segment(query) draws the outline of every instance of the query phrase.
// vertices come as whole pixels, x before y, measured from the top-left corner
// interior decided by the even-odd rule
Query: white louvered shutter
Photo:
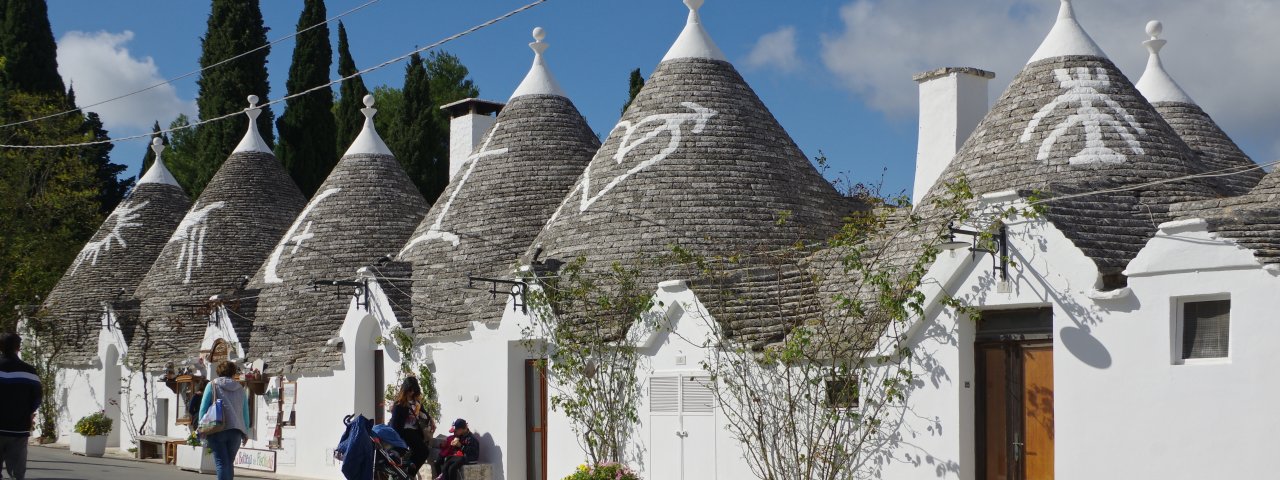
[[[713,413],[715,409],[715,396],[712,383],[710,377],[704,376],[693,376],[689,377],[683,377],[681,397],[683,413]]]
[[[680,377],[676,376],[667,376],[665,377],[650,377],[649,394],[650,413],[679,413],[679,395]]]

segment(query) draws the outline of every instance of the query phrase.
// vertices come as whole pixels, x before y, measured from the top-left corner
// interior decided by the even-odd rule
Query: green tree
[[[401,89],[384,85],[375,87],[372,93],[375,99],[375,106],[378,110],[378,114],[374,118],[375,128],[385,137],[399,130],[402,108],[403,110],[404,97]],[[393,153],[397,153],[392,144],[388,144]]]
[[[630,73],[629,82],[629,95],[621,110],[621,114],[624,114],[639,93],[645,85],[645,81],[641,73],[640,69],[636,68]]]
[[[160,138],[163,144],[167,146],[170,142],[167,134],[161,133],[161,128],[159,123],[157,120],[153,126],[152,133],[147,143],[148,147],[145,148],[145,152],[141,167],[140,174],[144,174],[151,166],[155,160],[155,153],[150,147],[152,140],[156,138]]]
[[[87,146],[79,149],[82,160],[93,168],[101,189],[97,199],[101,213],[105,215],[110,214],[123,199],[134,184],[134,178],[120,178],[120,174],[127,168],[123,165],[112,163],[110,157],[110,152],[115,146],[111,143],[103,143],[95,145]],[[88,141],[100,141],[111,140],[98,114],[93,112],[87,112],[79,132],[86,137]]]
[[[309,197],[317,190],[338,160],[335,142],[336,128],[333,110],[334,102],[332,88],[321,88],[305,95],[287,100],[284,112],[276,124],[281,138],[276,148],[276,154],[304,194]],[[321,24],[298,35],[286,86],[288,93],[292,95],[328,82],[332,58],[324,0],[306,0],[296,28],[301,30],[313,25]]]
[[[47,96],[56,100],[64,95],[66,88],[57,70],[56,45],[48,18],[46,1],[42,0],[6,0],[0,10],[0,55],[7,59],[0,71],[0,89],[8,91],[18,91]]]
[[[343,152],[348,148],[358,134],[362,127],[364,118],[360,110],[363,106],[363,99],[369,92],[361,77],[355,77],[342,83],[340,87],[340,96],[335,110],[336,126],[337,152]],[[349,45],[346,31],[344,25],[339,21],[338,30],[338,75],[343,78],[355,74],[358,70],[349,50]],[[377,107],[384,113],[377,118],[384,118],[389,116],[387,111],[383,110],[383,106],[380,102]]]
[[[247,107],[246,99],[249,94],[265,99],[270,97],[267,69],[269,48],[264,48],[215,68],[204,71],[198,82],[197,106],[200,118],[207,119],[241,111]],[[206,67],[267,44],[267,32],[257,0],[213,0],[207,24],[207,31],[202,40],[202,51],[199,61],[201,68]],[[209,123],[197,128],[195,147],[186,167],[191,173],[184,184],[194,199],[200,193],[241,139],[247,127],[247,117],[238,117],[234,120]],[[275,118],[270,107],[264,107],[257,126],[261,135],[270,147],[274,142],[272,127]]]
[[[183,186],[187,193],[194,199],[197,195],[192,186],[197,176],[196,170],[197,164],[195,159],[199,152],[198,140],[198,132],[192,128],[183,128],[191,123],[189,118],[184,114],[179,114],[169,125],[171,132],[168,142],[168,147],[164,152],[165,164],[179,184]]]
[[[448,181],[447,137],[441,138],[442,129],[433,110],[437,107],[431,98],[431,87],[427,71],[421,56],[415,53],[406,67],[404,85],[402,89],[403,104],[398,114],[399,122],[391,133],[390,147],[411,179],[429,202],[433,202],[442,192]]]
[[[447,113],[437,108],[467,98],[475,98],[479,96],[479,90],[469,78],[469,70],[463,65],[458,57],[446,51],[431,51],[425,61],[425,64],[430,82],[432,103],[437,107],[432,110],[436,115],[441,126],[447,152],[448,128],[450,119]]]
[[[51,289],[104,218],[98,199],[103,193],[96,166],[85,160],[85,153],[77,148],[28,150],[5,149],[0,152],[0,199],[0,330],[12,329],[20,315],[31,310],[14,307],[39,304]],[[20,145],[59,144],[89,141],[94,134],[83,131],[85,118],[78,115],[67,115],[0,130],[0,142]],[[47,115],[63,110],[63,93],[40,95],[10,91],[0,108],[4,122]]]

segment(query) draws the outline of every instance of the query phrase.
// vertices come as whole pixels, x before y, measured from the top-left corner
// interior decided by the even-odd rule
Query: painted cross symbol
[[[293,243],[293,247],[290,253],[291,255],[297,253],[299,248],[302,247],[303,242],[315,237],[310,231],[313,221],[308,221],[302,233],[289,239]]]
[[[286,246],[292,245],[288,255],[297,254],[299,249],[303,247],[303,242],[314,238],[315,234],[310,231],[313,222],[306,219],[312,210],[327,198],[339,192],[342,188],[329,188],[319,193],[311,200],[288,230],[269,258],[263,273],[263,283],[283,283],[283,279],[277,276],[277,269],[283,253]],[[307,222],[301,233],[297,232],[299,227],[305,219]]]
[[[508,153],[508,148],[489,150],[489,144],[498,131],[502,124],[500,122],[495,124],[481,147],[467,158],[467,168],[453,189],[440,212],[426,233],[412,240],[401,250],[400,255],[402,256],[417,244],[434,240],[442,240],[451,243],[454,248],[460,244],[460,237],[454,233],[441,231],[443,221],[451,208],[456,198],[467,182],[480,160],[484,158]]]
[[[1072,104],[1080,105],[1076,111],[1056,126],[1042,142],[1037,157],[1037,161],[1047,161],[1055,142],[1070,129],[1078,125],[1085,129],[1085,146],[1068,160],[1070,164],[1118,163],[1125,161],[1126,156],[1108,147],[1104,140],[1103,126],[1109,127],[1120,135],[1134,155],[1143,155],[1144,151],[1134,135],[1130,132],[1130,127],[1140,135],[1146,132],[1125,108],[1109,96],[1097,91],[1111,85],[1108,73],[1100,68],[1092,69],[1081,67],[1073,69],[1056,69],[1054,73],[1062,87],[1067,90],[1037,112],[1020,137],[1019,143],[1028,142],[1042,120],[1060,106]],[[1103,105],[1109,108],[1110,112],[1099,109]],[[1125,123],[1121,123],[1116,117],[1122,118]]]

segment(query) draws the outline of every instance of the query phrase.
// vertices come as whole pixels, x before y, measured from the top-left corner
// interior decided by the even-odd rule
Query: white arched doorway
[[[105,415],[113,421],[113,431],[107,436],[107,447],[119,447],[123,429],[120,416],[121,378],[120,355],[115,345],[109,345],[105,351],[103,362],[102,407]]]
[[[381,335],[381,330],[376,318],[367,314],[360,322],[352,343],[345,346],[352,358],[351,371],[354,377],[354,413],[360,414],[378,423],[383,423],[385,410],[383,402],[385,383],[383,372],[384,368],[384,353],[378,340]]]

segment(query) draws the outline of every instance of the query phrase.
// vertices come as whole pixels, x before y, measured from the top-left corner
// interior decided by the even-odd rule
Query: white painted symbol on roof
[[[94,266],[102,252],[110,251],[113,238],[118,243],[121,249],[127,249],[127,244],[122,234],[124,229],[141,226],[142,223],[133,222],[140,216],[139,211],[147,205],[150,201],[145,201],[137,204],[131,203],[122,204],[108,217],[107,222],[114,222],[106,236],[99,240],[88,242],[74,260],[70,273],[74,275],[82,263],[87,260]]]
[[[176,268],[185,269],[184,284],[190,282],[192,270],[203,265],[203,244],[207,228],[206,221],[212,212],[225,206],[225,202],[219,201],[208,204],[202,208],[193,208],[182,221],[168,243],[177,242],[183,242],[176,263]]]
[[[1126,155],[1109,148],[1104,139],[1104,126],[1109,127],[1119,134],[1133,154],[1143,155],[1144,151],[1130,129],[1141,135],[1146,132],[1125,108],[1109,96],[1097,91],[1111,85],[1108,73],[1102,68],[1092,69],[1080,67],[1073,69],[1057,69],[1053,72],[1063,88],[1067,90],[1037,112],[1024,131],[1020,139],[1020,143],[1028,142],[1042,120],[1060,106],[1074,104],[1079,105],[1075,112],[1055,127],[1042,142],[1037,157],[1037,161],[1047,161],[1055,143],[1070,129],[1078,125],[1085,129],[1085,146],[1068,160],[1070,164],[1119,163],[1125,161]],[[1102,104],[1109,107],[1110,113],[1099,109]],[[1116,117],[1123,119],[1123,124]]]
[[[312,210],[328,197],[339,192],[342,188],[330,188],[319,193],[311,200],[288,230],[269,258],[264,271],[263,281],[270,284],[283,283],[283,279],[279,278],[277,274],[277,269],[283,253],[286,246],[292,245],[289,255],[297,254],[299,249],[303,247],[304,242],[315,237],[311,230],[313,222],[306,219]],[[303,220],[307,220],[302,232],[296,233]]]
[[[667,146],[651,157],[639,163],[613,179],[592,196],[590,192],[591,176],[591,166],[587,167],[579,183],[548,221],[548,224],[555,222],[568,202],[573,199],[574,195],[580,193],[579,202],[579,213],[587,211],[593,203],[629,177],[662,161],[678,149],[683,137],[682,126],[687,122],[692,123],[691,133],[698,134],[704,130],[710,118],[719,113],[692,102],[681,102],[683,106],[691,110],[691,113],[659,114],[648,116],[635,123],[628,121],[620,122],[614,130],[621,129],[625,130],[613,159],[619,165],[623,163],[626,156],[639,146],[656,138],[664,132],[669,132],[669,140]],[[655,124],[654,128],[633,141],[632,137],[644,127]]]
[[[489,150],[489,144],[498,131],[502,124],[500,122],[495,124],[480,148],[467,158],[467,168],[450,194],[443,207],[426,233],[410,241],[402,250],[400,254],[403,256],[408,250],[421,243],[433,240],[441,240],[451,243],[454,248],[460,244],[460,238],[457,234],[441,230],[444,219],[450,210],[457,196],[463,189],[469,178],[482,158],[505,154],[509,152],[508,148]]]

